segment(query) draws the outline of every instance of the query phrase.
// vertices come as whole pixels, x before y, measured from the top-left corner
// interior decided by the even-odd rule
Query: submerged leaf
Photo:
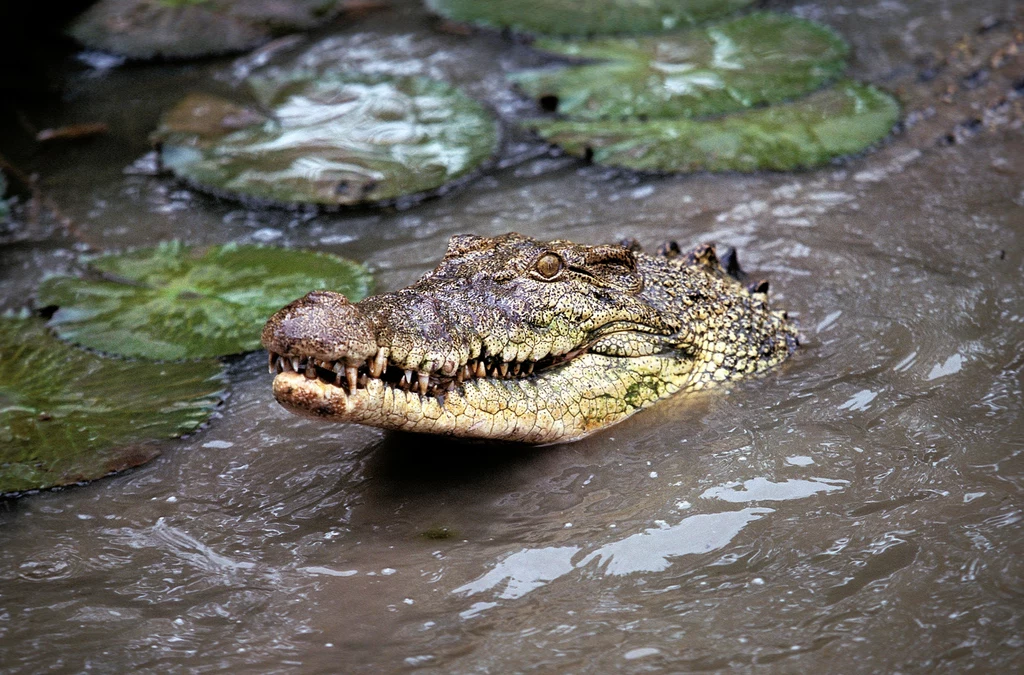
[[[573,155],[590,158],[596,163],[647,171],[686,172],[703,170],[720,171],[789,170],[817,166],[837,157],[861,151],[885,137],[898,119],[899,106],[893,97],[868,85],[845,81],[830,89],[817,92],[794,102],[747,111],[709,120],[669,119],[618,122],[544,121],[535,123],[535,129],[547,140]]]
[[[640,117],[696,117],[713,115],[789,99],[813,90],[842,73],[848,48],[843,40],[827,27],[785,14],[757,13],[704,27],[666,35],[636,38],[610,38],[571,42],[541,40],[534,43],[535,48],[570,57],[597,60],[583,65],[525,71],[511,77],[527,94],[541,100],[544,107],[577,119]]]
[[[354,303],[369,292],[370,278],[362,265],[328,254],[268,247],[231,245],[204,247],[189,247],[170,241],[156,247],[119,255],[108,255],[89,261],[96,278],[51,277],[41,284],[38,301],[41,306],[58,306],[49,323],[62,338],[103,352],[154,359],[198,358],[238,353],[259,348],[260,332],[267,318],[285,304],[313,289],[331,289],[345,294]]]
[[[162,163],[180,177],[216,193],[268,202],[346,205],[393,200],[403,196],[431,192],[472,172],[496,152],[499,137],[496,122],[483,106],[448,84],[429,79],[299,71],[249,79],[260,109],[205,95],[190,95],[165,115],[155,137],[162,142]]]
[[[160,364],[104,358],[63,344],[46,331],[41,320],[0,316],[0,494],[30,490],[90,480],[149,461],[160,452],[152,442],[189,433],[206,421],[221,398],[224,384],[219,363],[212,361]]]
[[[190,58],[249,50],[279,34],[310,29],[333,16],[339,8],[338,0],[171,0],[100,0],[80,16],[70,27],[69,33],[85,46],[119,54],[135,59],[170,58]]]
[[[584,2],[577,0],[427,0],[428,7],[438,14],[453,21],[474,23],[493,28],[552,35],[577,35],[654,32],[684,27],[725,16],[752,4],[753,0],[591,0]]]

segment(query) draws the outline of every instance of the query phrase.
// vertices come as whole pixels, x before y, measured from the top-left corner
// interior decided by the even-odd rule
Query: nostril
[[[325,301],[332,301],[341,304],[350,304],[349,300],[342,294],[337,292],[326,290],[315,290],[308,293],[300,301],[320,302]]]

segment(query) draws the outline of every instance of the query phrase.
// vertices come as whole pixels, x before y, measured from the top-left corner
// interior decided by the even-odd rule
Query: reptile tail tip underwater
[[[540,444],[572,441],[609,426],[666,397],[763,372],[787,358],[797,348],[797,332],[785,313],[769,308],[767,281],[747,282],[732,248],[720,260],[713,245],[704,244],[684,253],[671,241],[649,256],[632,240],[616,245],[585,246],[562,240],[545,242],[513,233],[491,238],[468,235],[453,236],[440,265],[407,288],[351,303],[338,292],[315,290],[278,311],[265,325],[261,340],[269,353],[275,398],[288,410],[311,417],[416,432]]]

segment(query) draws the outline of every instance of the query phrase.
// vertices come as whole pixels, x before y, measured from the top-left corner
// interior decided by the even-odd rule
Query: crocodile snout
[[[261,342],[269,352],[285,355],[300,354],[326,361],[339,361],[362,362],[379,351],[372,322],[342,294],[325,290],[316,290],[294,301],[274,314],[263,328]]]

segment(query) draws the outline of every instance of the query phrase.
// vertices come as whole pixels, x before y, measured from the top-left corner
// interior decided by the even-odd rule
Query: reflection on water
[[[765,508],[747,508],[739,511],[697,515],[686,518],[674,527],[659,521],[656,527],[603,546],[586,557],[579,565],[585,565],[596,559],[605,573],[611,575],[625,575],[637,572],[658,572],[669,568],[672,557],[712,552],[725,547],[746,524],[773,511]]]
[[[517,599],[548,583],[596,560],[598,568],[608,575],[625,575],[638,572],[658,572],[669,568],[672,557],[712,552],[725,547],[746,524],[773,510],[762,508],[749,508],[734,512],[694,515],[673,526],[659,520],[655,527],[599,547],[577,562],[572,561],[582,549],[576,546],[523,549],[502,560],[490,571],[476,580],[457,588],[452,592],[472,595],[503,586],[497,597],[501,599]]]
[[[828,492],[840,490],[850,481],[819,479],[790,479],[780,482],[773,482],[764,478],[754,478],[741,483],[731,483],[706,489],[701,495],[702,498],[722,500],[735,503],[743,503],[761,501],[775,501],[804,498],[820,492]]]
[[[738,246],[744,267],[770,280],[774,301],[797,317],[804,343],[793,359],[765,377],[696,399],[672,399],[581,443],[530,451],[315,423],[289,415],[273,402],[262,353],[231,362],[232,397],[207,430],[165,447],[165,455],[145,467],[97,483],[0,503],[0,672],[394,672],[598,672],[767,670],[785,672],[1013,672],[1023,662],[1024,378],[1024,160],[1019,129],[982,133],[965,145],[916,147],[910,130],[873,154],[819,172],[648,178],[567,162],[525,135],[513,135],[503,168],[454,195],[402,212],[323,213],[255,210],[212,200],[136,170],[160,110],[211,77],[231,79],[229,61],[202,64],[150,66],[71,76],[61,116],[27,109],[49,123],[106,120],[112,137],[54,150],[14,147],[4,154],[35,172],[86,238],[98,246],[121,248],[178,236],[191,242],[262,241],[328,250],[371,263],[382,291],[412,282],[440,257],[451,234],[518,232],[597,244],[633,235],[650,248],[667,238]],[[502,71],[534,58],[492,34],[460,36],[436,32],[409,0],[301,53],[313,67],[321,59],[449,79],[511,116],[524,106],[504,87]],[[1004,16],[1013,2],[803,2],[798,10],[835,26],[854,43],[854,76],[896,87],[917,81],[917,65],[988,16]],[[54,237],[0,248],[0,308],[21,306],[45,272],[68,269],[76,254],[67,240]]]
[[[474,581],[454,589],[454,593],[463,593],[470,595],[493,589],[507,581],[503,589],[497,596],[502,599],[516,599],[545,584],[570,572],[576,567],[571,560],[579,551],[579,547],[551,547],[536,549],[524,549],[503,560],[491,571]]]

